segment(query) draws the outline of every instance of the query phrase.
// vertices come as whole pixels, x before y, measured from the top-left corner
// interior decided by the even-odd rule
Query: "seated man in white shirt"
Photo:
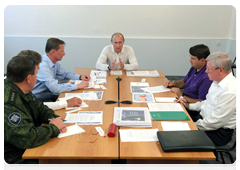
[[[200,111],[199,118],[194,121],[199,130],[204,130],[205,132],[214,143],[216,146],[220,146],[225,145],[231,141],[234,130],[236,127],[236,78],[232,75],[231,68],[231,59],[226,53],[220,52],[216,52],[211,54],[207,57],[207,64],[206,71],[210,80],[213,80],[213,82],[209,89],[208,93],[206,97],[206,100],[192,104],[187,104],[186,99],[180,99],[176,102],[181,102],[184,106],[190,110],[195,110]]]
[[[133,70],[137,70],[138,68],[138,63],[135,55],[133,50],[130,46],[124,45],[125,40],[123,35],[120,33],[116,33],[112,35],[111,40],[112,45],[109,45],[104,48],[100,55],[96,64],[96,69],[103,70],[114,70],[118,69]]]
[[[74,97],[72,98],[67,100],[52,102],[43,102],[44,105],[46,105],[53,110],[57,110],[67,107],[72,107],[77,106],[75,107],[80,107],[82,103],[82,100],[80,98]],[[21,51],[18,55],[26,55],[31,56],[35,58],[38,64],[37,66],[39,70],[39,65],[42,61],[42,58],[40,54],[34,51],[30,50],[25,50]]]

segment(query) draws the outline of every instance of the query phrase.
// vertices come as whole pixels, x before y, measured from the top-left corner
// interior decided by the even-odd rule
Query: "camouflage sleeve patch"
[[[13,125],[16,126],[21,122],[21,115],[18,113],[16,112],[12,112],[14,113],[11,113],[8,117],[9,122]]]

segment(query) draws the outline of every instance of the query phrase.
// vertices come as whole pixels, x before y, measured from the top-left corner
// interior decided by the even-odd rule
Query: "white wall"
[[[58,37],[66,42],[66,55],[60,64],[68,70],[72,71],[77,67],[94,68],[98,57],[104,47],[110,43],[110,36],[115,32],[120,32],[124,34],[126,39],[125,44],[132,46],[136,55],[141,69],[161,69],[167,75],[185,75],[190,68],[188,51],[191,46],[202,43],[209,46],[211,52],[218,51],[223,51],[229,53],[233,59],[236,55],[236,9],[232,6],[158,6],[153,6],[6,6],[4,13],[4,72],[6,72],[6,66],[9,60],[20,51],[26,49],[31,49],[43,54],[47,39],[51,37]],[[222,45],[217,46],[218,40]]]

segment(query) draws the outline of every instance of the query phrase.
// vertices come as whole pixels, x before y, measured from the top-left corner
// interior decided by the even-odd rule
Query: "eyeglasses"
[[[209,69],[207,66],[206,69],[208,71],[216,70],[220,68],[220,67],[215,68],[213,69]]]

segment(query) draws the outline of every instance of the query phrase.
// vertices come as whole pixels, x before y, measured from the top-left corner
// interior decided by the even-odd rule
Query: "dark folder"
[[[205,133],[204,131],[198,130],[193,130],[191,131],[159,131],[157,132],[157,136],[163,150],[163,151],[168,152],[173,152],[182,151],[180,152],[187,151],[211,151],[215,149],[215,145],[214,144],[211,140]]]

